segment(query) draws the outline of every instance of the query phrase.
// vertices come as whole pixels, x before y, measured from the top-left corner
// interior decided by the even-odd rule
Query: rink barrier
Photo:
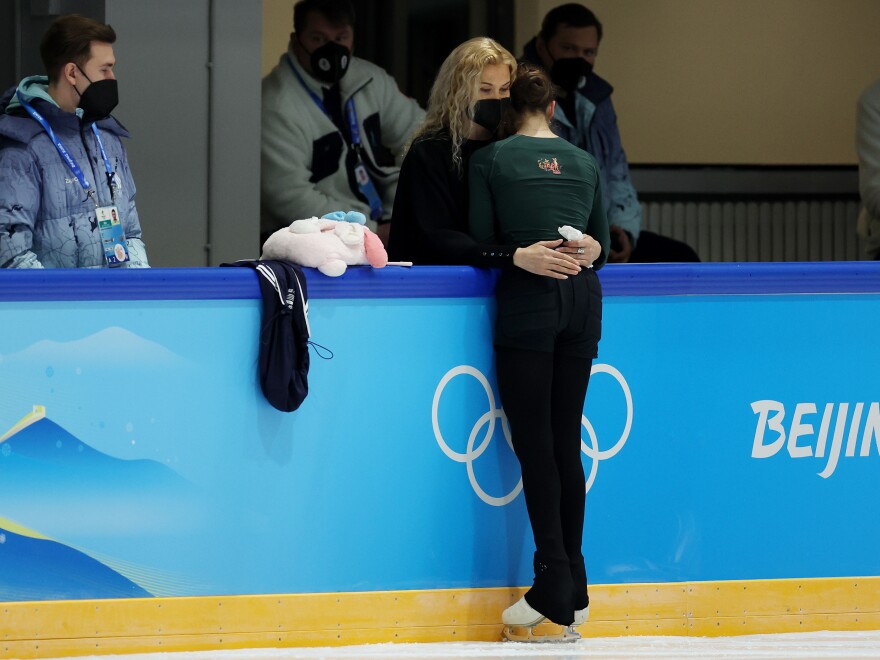
[[[784,263],[631,264],[607,266],[599,272],[605,296],[757,295],[823,293],[875,293],[880,291],[880,273],[875,262],[794,262]],[[24,270],[7,269],[0,280],[0,302],[32,301],[171,300],[238,300],[259,298],[259,285],[252,270],[239,268],[159,268],[120,272],[98,269],[77,271],[74,278],[66,269]],[[497,278],[497,271],[466,267],[430,266],[411,268],[394,266],[376,270],[368,268],[350,268],[342,278],[325,277],[312,269],[306,269],[310,297],[326,299],[477,297],[492,296]]]
[[[681,339],[667,323],[688,313],[690,323],[703,322],[689,307],[710,309],[705,326],[716,332],[688,337],[688,351],[735,333],[748,339],[749,356],[761,345],[768,365],[759,384],[765,389],[799,366],[774,349],[778,326],[788,340],[812,347],[813,323],[826,322],[815,332],[870,327],[880,288],[880,264],[721,264],[607,267],[601,271],[608,330],[601,357],[624,372],[640,406],[655,398],[657,410],[638,409],[632,438],[614,462],[604,464],[588,503],[587,561],[593,580],[591,618],[584,635],[707,635],[880,629],[880,572],[874,527],[865,524],[865,509],[846,504],[876,502],[875,443],[866,456],[841,457],[839,470],[827,481],[813,473],[825,466],[791,453],[806,448],[795,440],[773,457],[754,458],[755,416],[747,404],[757,398],[776,397],[790,406],[797,401],[869,401],[878,365],[869,333],[855,333],[834,344],[836,361],[828,360],[825,369],[846,385],[859,373],[849,399],[838,397],[839,383],[803,397],[744,389],[734,412],[718,407],[723,424],[696,435],[684,422],[663,418],[666,426],[645,422],[668,408],[669,377],[665,362],[636,364],[623,329],[651,326],[665,351]],[[505,510],[481,502],[462,471],[437,446],[428,429],[417,451],[387,457],[398,470],[419,464],[404,492],[442,509],[441,517],[371,518],[371,495],[384,494],[385,476],[322,515],[344,521],[309,559],[328,562],[301,572],[289,569],[308,545],[295,543],[318,503],[301,496],[304,514],[283,544],[267,536],[275,527],[269,524],[230,554],[239,572],[218,569],[219,579],[243,577],[241,582],[211,584],[198,595],[182,591],[146,599],[51,596],[36,602],[16,593],[0,604],[0,657],[30,658],[158,651],[337,645],[384,642],[487,641],[500,639],[500,612],[525,591],[500,585],[526,583],[532,573],[522,497]],[[16,338],[17,328],[32,315],[60,325],[109,308],[114,301],[128,302],[124,327],[168,326],[168,316],[214,314],[218,321],[201,329],[205,344],[217,344],[218,326],[249,346],[258,315],[256,274],[247,269],[159,269],[136,272],[81,271],[5,272],[1,276],[0,339]],[[440,339],[417,360],[435,360],[436,379],[456,364],[476,365],[491,374],[489,304],[496,274],[473,268],[355,269],[338,279],[307,273],[315,325],[332,346],[345,347],[353,328],[372,341],[397,328],[381,315],[410,320],[412,309],[394,298],[434,298],[426,308],[446,320],[446,303],[465,319],[456,326],[465,348]],[[249,381],[214,406],[219,410],[244,408],[307,447],[312,417],[322,410],[321,364],[315,360],[310,398],[294,417],[268,410]],[[773,311],[779,304],[794,312],[766,329],[714,320],[726,308]],[[661,519],[646,516],[630,525],[611,524],[659,500],[670,505],[660,513],[689,513],[690,517]],[[361,447],[327,431],[320,448],[338,461]],[[229,488],[214,464],[196,480],[213,496]],[[395,557],[367,535],[377,524],[398,534]],[[741,393],[727,379],[711,382],[714,398],[722,402]],[[722,474],[703,469],[704,456],[675,450],[712,446],[712,464],[727,467]],[[794,493],[810,506],[768,507],[780,493]],[[185,556],[189,548],[175,536],[174,543],[156,544],[154,551]],[[37,494],[26,490],[0,500],[3,507],[23,506]],[[284,458],[275,444],[250,446],[261,460]],[[275,571],[261,584],[246,582],[257,563]],[[501,551],[499,531],[522,543],[520,553]],[[89,398],[87,392],[64,407],[65,425]],[[2,383],[14,399],[25,386],[14,378]],[[12,422],[27,412],[0,400]],[[364,392],[348,382],[338,384],[354,400]],[[732,477],[737,489],[718,489],[719,475]],[[443,522],[454,521],[456,534],[435,534]],[[396,376],[387,384],[413,389],[413,382]],[[794,385],[809,385],[815,374],[807,369]],[[418,408],[423,419],[430,418],[430,395]],[[739,368],[739,352],[720,355]],[[15,522],[30,523],[12,511],[0,511]],[[641,477],[647,491],[632,487],[634,473]],[[683,399],[709,390],[703,382]],[[347,365],[365,356],[337,356]],[[851,309],[843,324],[828,321]],[[647,503],[643,492],[665,493]],[[488,482],[492,494],[508,484]],[[685,482],[692,488],[671,499]],[[173,305],[132,301],[182,301]],[[286,471],[283,484],[298,485]],[[180,588],[202,588],[195,579]],[[737,372],[725,362],[720,374]],[[271,521],[287,521],[290,509]],[[361,535],[340,542],[342,533]]]
[[[143,599],[26,602],[2,604],[1,657],[21,659],[103,654],[349,645],[394,642],[498,641],[501,633],[500,612],[524,593],[525,588],[413,591]],[[580,630],[585,637],[638,635],[716,636],[832,630],[847,631],[880,629],[880,577],[793,580],[768,580],[601,585],[591,587],[591,620]]]

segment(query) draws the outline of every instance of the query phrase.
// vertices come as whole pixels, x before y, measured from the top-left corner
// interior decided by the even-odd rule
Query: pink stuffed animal
[[[349,265],[370,265],[376,268],[383,268],[388,262],[387,253],[380,239],[367,227],[359,223],[313,218],[296,220],[288,227],[274,232],[264,243],[261,259],[285,260],[303,266],[316,268],[323,274],[333,277],[341,276]]]

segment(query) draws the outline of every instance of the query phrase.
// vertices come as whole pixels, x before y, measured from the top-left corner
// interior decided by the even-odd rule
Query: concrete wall
[[[154,266],[200,266],[259,256],[259,108],[260,6],[257,0],[192,0],[183,3],[172,0],[152,0],[148,3],[107,0],[107,20],[119,34],[116,48],[121,101],[117,115],[134,134],[128,147],[138,192],[137,202],[151,262]]]

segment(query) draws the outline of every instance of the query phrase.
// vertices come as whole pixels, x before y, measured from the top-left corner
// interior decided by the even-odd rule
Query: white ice
[[[334,660],[361,658],[373,660],[404,659],[477,658],[485,660],[544,658],[568,660],[676,659],[680,658],[770,660],[880,658],[880,631],[870,632],[821,632],[705,638],[693,637],[624,637],[583,639],[575,643],[548,643],[540,644],[473,642],[418,644],[377,644],[360,646],[238,650],[92,656],[84,660],[290,660],[311,659]]]

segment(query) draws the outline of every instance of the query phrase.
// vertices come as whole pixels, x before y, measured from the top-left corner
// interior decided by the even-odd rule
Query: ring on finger
[[[584,254],[585,252],[585,248],[581,247],[579,248],[577,248],[577,254]]]

